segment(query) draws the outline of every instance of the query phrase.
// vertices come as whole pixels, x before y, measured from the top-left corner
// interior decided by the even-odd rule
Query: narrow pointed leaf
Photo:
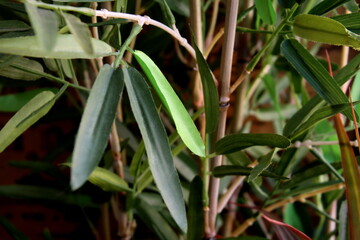
[[[23,234],[23,233],[7,220],[6,219],[5,217],[1,216],[0,217],[0,224],[3,228],[14,240],[30,240],[27,236]]]
[[[87,24],[83,23],[79,18],[71,14],[63,13],[62,14],[65,19],[66,23],[69,28],[71,33],[73,34],[75,39],[86,53],[91,54],[93,54],[94,50],[92,44],[91,38],[91,34]]]
[[[100,70],[89,96],[80,124],[75,143],[72,161],[71,176],[71,186],[73,191],[83,185],[100,161],[107,145],[112,123],[115,119],[115,115],[120,96],[124,85],[121,72],[119,69],[114,69],[109,65],[104,65]]]
[[[230,165],[223,165],[213,169],[212,174],[215,177],[221,177],[235,175],[246,176],[250,175],[253,168],[247,167],[238,166]],[[261,176],[273,178],[278,179],[287,179],[286,177],[280,176],[274,173],[267,170],[263,170],[259,175]]]
[[[360,20],[359,22],[360,16],[360,12],[356,12],[354,13],[346,14],[333,16],[332,19],[337,21],[341,23],[343,25],[349,30],[355,33],[359,34],[360,32]]]
[[[197,175],[192,181],[190,186],[189,205],[188,203],[189,208],[188,212],[189,220],[189,229],[187,235],[187,239],[190,240],[195,240],[202,239],[204,232],[203,224],[204,222],[204,215],[203,211],[200,210],[203,209],[203,199],[202,194],[200,194],[203,190],[202,191],[203,184],[201,178]]]
[[[339,115],[335,115],[335,126],[337,133],[340,145],[342,166],[343,166],[343,174],[345,179],[346,191],[346,197],[348,205],[349,229],[350,235],[350,239],[357,239],[360,234],[360,188],[359,190],[360,182],[360,176],[359,167],[355,155],[351,146],[347,135]]]
[[[349,0],[324,0],[311,9],[309,13],[311,14],[318,15],[322,15],[332,10],[345,3],[351,1]]]
[[[54,47],[51,51],[45,50],[41,47],[37,41],[35,36],[31,36],[12,38],[0,38],[0,53],[4,53],[17,55],[24,56],[44,58],[74,59],[75,58],[95,58],[107,56],[112,55],[112,50],[111,46],[100,40],[92,38],[91,39],[92,44],[94,48],[94,53],[90,54],[86,53],[78,43],[75,38],[72,34],[65,34],[61,35],[57,35],[57,40]]]
[[[141,74],[135,68],[125,68],[124,66],[123,71],[125,84],[130,100],[130,104],[136,120],[139,126],[143,139],[148,157],[148,162],[156,184],[165,203],[178,226],[185,232],[187,231],[187,223],[185,205],[181,189],[180,181],[174,165],[167,136],[152,98],[149,88]]]
[[[6,124],[0,131],[0,153],[19,136],[32,125],[36,122],[48,112],[55,103],[54,99],[55,95],[53,92],[48,91],[44,91],[39,93],[20,109]]]
[[[90,175],[88,179],[91,183],[101,188],[105,191],[122,192],[130,192],[133,190],[129,188],[127,183],[121,178],[117,175],[115,173],[103,168],[97,167],[96,167],[92,173]]]
[[[58,19],[57,15],[53,12],[49,10],[40,9],[28,2],[25,2],[25,7],[27,12],[30,19],[31,24],[34,29],[39,46],[44,50],[51,51],[55,46],[57,41]]]
[[[261,173],[269,167],[271,163],[275,153],[276,153],[276,151],[275,149],[273,150],[264,156],[260,158],[259,163],[259,164],[254,167],[251,172],[249,176],[247,181],[250,182],[257,178]]]
[[[257,12],[262,20],[267,24],[271,25],[275,24],[276,20],[275,10],[274,9],[272,5],[272,1],[270,0],[255,0],[255,5]]]
[[[0,57],[0,64],[6,64],[6,66],[4,66],[0,67],[1,71],[0,70],[0,75],[6,77],[13,79],[30,81],[39,79],[41,76],[37,74],[33,74],[32,72],[36,72],[43,73],[43,68],[41,64],[39,62],[25,58],[21,57],[16,57],[12,59],[7,64],[5,57],[1,56]],[[28,70],[29,71],[24,71],[24,69]]]
[[[288,40],[284,40],[281,46],[282,53],[293,66],[309,83],[323,99],[331,105],[343,104],[344,103],[349,103],[349,101],[335,80],[331,77],[326,69],[296,40],[292,39]],[[348,118],[352,119],[351,111],[349,109],[344,111],[344,113]]]
[[[219,98],[217,89],[212,75],[209,67],[207,63],[202,54],[196,45],[194,43],[194,48],[196,53],[196,57],[202,82],[204,98],[205,105],[206,131],[207,133],[211,133],[215,131],[217,127],[218,123],[219,115]]]
[[[275,134],[245,134],[241,133],[239,134],[234,134],[226,136],[218,141],[215,146],[215,150],[217,154],[227,154],[242,150],[249,147],[254,146],[267,146],[281,148],[286,148],[290,146],[290,140],[283,136]]]
[[[328,44],[349,46],[357,50],[360,50],[360,36],[346,29],[344,25],[337,21],[330,18],[319,16],[307,14],[300,14],[295,17],[293,26],[293,30],[294,34],[307,39],[314,41]]]
[[[23,22],[18,20],[1,20],[0,23],[0,33],[9,32],[19,31],[23,31],[30,30],[31,28],[30,26]]]
[[[152,60],[144,53],[140,51],[135,51],[134,55],[137,60],[147,76],[160,98],[162,102],[170,114],[174,121],[178,132],[181,138],[187,147],[195,154],[204,158],[205,154],[205,146],[201,138],[200,134],[195,125],[189,114],[179,98],[160,70]]]

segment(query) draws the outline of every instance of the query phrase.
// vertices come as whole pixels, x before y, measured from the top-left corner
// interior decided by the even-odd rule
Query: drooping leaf
[[[91,35],[90,31],[87,25],[84,23],[77,17],[71,14],[63,13],[62,14],[65,19],[66,23],[74,37],[79,44],[85,52],[89,54],[93,54],[94,52],[93,45],[92,47]]]
[[[136,213],[150,229],[155,232],[158,238],[162,240],[177,239],[178,239],[178,237],[173,230],[169,224],[163,217],[153,206],[148,203],[140,196],[140,197],[135,200],[135,204],[134,205]]]
[[[293,27],[293,31],[295,35],[314,41],[328,44],[349,46],[357,50],[360,50],[360,36],[346,29],[344,25],[337,21],[330,18],[319,16],[307,14],[300,14],[295,17]]]
[[[88,179],[91,183],[101,188],[105,191],[122,192],[130,192],[133,190],[129,188],[127,183],[121,178],[117,175],[115,173],[103,168],[97,167],[96,167],[90,175]]]
[[[32,72],[34,71],[36,72],[43,73],[43,68],[41,64],[39,62],[25,58],[16,56],[15,58],[11,58],[8,63],[5,54],[5,56],[1,55],[0,58],[0,62],[1,66],[0,67],[1,71],[0,72],[0,76],[8,77],[8,78],[20,80],[25,80],[30,81],[39,79],[41,76],[37,74],[33,74]],[[25,71],[25,69],[27,70],[29,71]]]
[[[57,40],[54,46],[52,50],[53,51],[43,50],[37,41],[35,36],[30,36],[14,38],[0,38],[0,53],[4,53],[17,55],[24,56],[44,58],[57,58],[62,59],[85,58],[95,58],[107,56],[112,55],[112,50],[110,46],[104,42],[93,38],[91,40],[94,50],[94,54],[89,54],[83,51],[82,47],[78,43],[75,38],[72,34],[64,34],[60,35],[57,35]]]
[[[171,86],[168,82],[165,77],[160,70],[152,60],[144,53],[140,51],[135,51],[134,55],[137,60],[147,76],[160,98],[162,102],[170,114],[174,121],[178,132],[181,138],[188,148],[195,154],[204,158],[205,154],[205,146],[201,138],[200,134],[195,125],[189,114],[180,100]]]
[[[34,29],[36,36],[38,44],[43,50],[50,51],[56,46],[57,38],[58,22],[58,18],[56,14],[50,10],[40,9],[30,3],[26,0],[25,7],[27,12],[30,19],[31,24]],[[28,47],[30,46],[25,46]]]
[[[276,20],[276,16],[275,11],[273,7],[272,2],[271,0],[255,0],[255,5],[257,12],[262,20],[267,24],[271,25],[275,24]]]
[[[129,97],[132,110],[141,132],[145,146],[148,158],[148,162],[156,184],[165,203],[178,226],[185,232],[187,231],[187,223],[185,207],[179,178],[174,165],[169,144],[164,127],[162,123],[145,80],[139,72],[133,68],[125,68],[124,66],[123,71],[125,84]]]
[[[90,93],[80,124],[76,139],[73,153],[71,173],[71,186],[73,191],[83,185],[100,161],[107,145],[112,123],[113,123],[119,99],[124,85],[121,72],[119,69],[114,69],[109,65],[106,64],[101,68]]]
[[[200,74],[203,88],[204,101],[205,103],[206,133],[211,133],[215,131],[217,127],[218,123],[219,115],[219,101],[218,92],[210,69],[205,59],[200,51],[194,43],[194,48],[196,53],[196,57],[198,64]]]
[[[187,239],[190,240],[195,240],[202,239],[204,230],[203,226],[204,220],[204,216],[203,211],[200,210],[204,208],[203,207],[202,187],[203,184],[201,178],[197,175],[192,181],[190,186],[189,205],[188,203],[189,208],[188,212],[189,220],[189,227],[187,235]]]
[[[226,136],[218,141],[215,146],[215,150],[217,154],[226,154],[236,152],[252,146],[267,146],[281,148],[287,148],[290,144],[290,140],[283,136],[275,134],[247,134],[242,133],[238,134],[233,134]]]
[[[12,117],[0,131],[0,152],[4,151],[5,148],[9,145],[19,136],[32,125],[36,122],[48,112],[55,103],[54,99],[55,95],[52,91],[43,91],[37,95],[28,102]]]
[[[343,25],[349,30],[355,33],[359,34],[360,32],[360,21],[359,23],[360,16],[360,12],[356,12],[354,13],[346,14],[333,16],[332,19],[337,21],[341,23]]]
[[[238,166],[230,165],[223,165],[213,169],[212,174],[215,177],[222,177],[231,175],[235,175],[246,176],[250,175],[250,174],[253,169],[254,168]],[[276,174],[266,170],[263,170],[260,174],[260,176],[268,177],[278,179],[287,179],[286,177],[280,176]]]
[[[19,31],[23,31],[30,30],[31,28],[30,26],[23,22],[18,20],[1,20],[0,23],[0,33],[9,32]]]
[[[341,119],[339,115],[335,115],[335,126],[337,133],[339,141],[341,153],[341,159],[343,167],[343,174],[345,179],[346,191],[346,197],[348,205],[349,231],[350,239],[356,239],[360,234],[360,228],[358,227],[360,224],[360,188],[359,190],[360,182],[360,176],[359,167],[353,150],[351,146],[347,135]]]
[[[331,77],[326,69],[304,48],[299,42],[294,39],[290,39],[288,40],[284,40],[281,46],[282,53],[293,66],[309,83],[323,99],[331,105],[343,104],[344,103],[349,103],[349,101],[335,80]],[[344,113],[348,118],[352,119],[350,109],[344,111]]]
[[[269,167],[271,163],[275,153],[276,153],[276,149],[274,149],[264,156],[259,159],[259,164],[254,167],[251,172],[249,176],[247,181],[250,182],[254,180],[265,170]]]
[[[351,0],[323,0],[310,10],[310,14],[318,15],[322,15],[330,11],[347,2]]]

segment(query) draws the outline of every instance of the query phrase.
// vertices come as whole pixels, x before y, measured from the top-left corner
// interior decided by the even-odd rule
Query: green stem
[[[33,5],[39,7],[46,9],[61,11],[68,11],[77,12],[83,14],[87,16],[96,16],[96,11],[90,8],[80,7],[65,6],[61,5],[57,5],[49,4],[38,1],[30,0],[26,0],[28,2]],[[25,1],[25,0],[20,0],[20,2],[24,3]]]
[[[281,22],[275,30],[267,41],[264,46],[254,57],[249,63],[246,68],[246,70],[248,73],[252,72],[255,67],[265,52],[270,46],[273,40],[278,36],[285,25],[287,25],[289,20],[292,16],[299,6],[297,3],[296,3],[289,12],[286,18],[281,21]]]
[[[275,33],[273,31],[265,30],[259,30],[243,27],[236,27],[236,30],[239,32],[243,32],[256,33],[271,34]],[[280,31],[279,34],[284,34],[282,35],[292,33],[292,31]]]

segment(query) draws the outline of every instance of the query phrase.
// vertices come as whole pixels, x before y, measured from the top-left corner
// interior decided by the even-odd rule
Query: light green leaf
[[[309,13],[311,14],[318,15],[322,15],[332,10],[345,3],[351,1],[349,0],[323,0],[323,1],[319,3],[314,7],[311,9]]]
[[[44,50],[50,51],[56,46],[57,38],[58,22],[58,18],[56,14],[50,10],[40,9],[30,3],[26,1],[25,6],[27,12],[30,19],[31,24],[34,29],[39,46]],[[25,46],[28,47],[30,46]]]
[[[127,183],[121,178],[117,175],[115,173],[103,168],[97,167],[96,167],[90,175],[88,179],[91,183],[99,187],[105,191],[122,192],[130,192],[133,190],[129,188]]]
[[[293,66],[309,83],[323,99],[331,105],[343,104],[344,103],[349,103],[349,101],[345,94],[342,91],[340,87],[335,80],[331,77],[326,69],[304,48],[299,42],[294,39],[284,40],[281,46],[281,50],[283,54],[286,58]],[[349,119],[352,119],[351,110],[345,110],[344,113]]]
[[[286,148],[290,146],[290,140],[283,136],[275,134],[249,134],[241,133],[239,134],[233,134],[226,136],[218,141],[215,146],[215,150],[217,154],[227,154],[242,150],[249,147],[254,146],[267,146],[281,148]]]
[[[135,68],[125,68],[124,66],[123,71],[125,84],[130,100],[130,104],[136,120],[139,126],[143,139],[148,157],[148,162],[156,184],[165,203],[175,221],[184,233],[187,231],[187,223],[184,199],[182,193],[179,177],[176,171],[172,157],[170,148],[167,136],[154,103],[147,84],[141,74]]]
[[[20,109],[6,124],[0,131],[0,152],[4,151],[5,148],[9,145],[20,135],[32,125],[36,122],[48,112],[55,103],[54,99],[55,95],[53,92],[48,91],[44,91],[39,93]]]
[[[93,54],[94,52],[91,39],[91,34],[87,24],[83,23],[79,18],[71,14],[63,13],[62,14],[65,19],[66,23],[69,28],[71,33],[73,34],[75,39],[85,52],[89,54]]]
[[[50,91],[55,93],[56,92],[56,88],[37,88],[39,89],[35,89],[24,92],[12,94],[2,95],[0,97],[0,111],[3,112],[15,112],[17,111],[38,94],[44,91]]]
[[[360,36],[346,29],[344,25],[337,21],[330,18],[319,16],[307,14],[299,14],[294,19],[293,30],[294,34],[307,39],[314,41],[328,44],[349,46],[357,50],[360,50]]]
[[[0,33],[9,32],[19,31],[23,31],[30,30],[31,28],[30,26],[23,22],[18,20],[1,20],[0,23]]]
[[[101,68],[90,93],[80,124],[75,143],[72,162],[71,175],[71,186],[73,191],[83,185],[100,161],[103,154],[108,143],[108,139],[113,121],[114,121],[116,111],[121,93],[124,85],[121,72],[119,69],[113,69],[110,65],[106,64]]]
[[[276,23],[276,16],[275,11],[272,5],[272,1],[270,0],[255,0],[255,5],[257,12],[262,20],[267,24],[272,25]]]
[[[181,138],[187,147],[195,154],[201,157],[205,157],[205,146],[201,138],[200,134],[195,125],[189,114],[180,100],[171,86],[168,82],[165,77],[160,70],[152,60],[144,53],[140,51],[135,51],[134,55],[137,60],[147,76],[160,98],[162,102],[170,114],[174,121],[178,132]]]
[[[17,55],[24,56],[44,58],[57,58],[62,59],[85,58],[95,58],[107,56],[112,55],[112,49],[109,45],[102,41],[92,38],[91,41],[95,51],[93,54],[89,54],[83,51],[82,47],[78,44],[74,36],[70,34],[65,34],[63,35],[57,35],[57,40],[55,45],[51,51],[44,50],[41,46],[37,41],[35,36],[30,36],[14,38],[4,38],[0,39],[0,53],[4,53]]]
[[[219,116],[219,98],[217,89],[210,69],[205,59],[195,43],[194,48],[196,53],[196,57],[198,64],[200,74],[203,88],[204,101],[205,103],[206,133],[210,133],[214,132],[217,128]]]
[[[221,177],[235,175],[246,176],[250,175],[253,168],[239,166],[229,165],[223,165],[213,169],[213,171],[211,172],[214,177]],[[260,173],[260,176],[268,177],[278,179],[287,179],[286,177],[280,176],[272,172],[265,170]]]
[[[271,163],[275,153],[276,153],[276,149],[274,149],[264,156],[262,156],[259,160],[259,164],[254,167],[251,172],[247,180],[249,182],[250,182],[256,179],[263,171],[269,167]]]
[[[0,76],[8,77],[8,78],[20,80],[25,80],[30,81],[38,79],[42,77],[38,74],[34,74],[31,72],[35,72],[44,73],[43,68],[41,64],[39,62],[25,58],[16,56],[17,57],[11,58],[7,63],[6,58],[6,56],[0,55],[0,64],[2,64],[2,66],[0,66],[1,71],[0,72]],[[24,69],[26,69],[29,71],[24,71]]]

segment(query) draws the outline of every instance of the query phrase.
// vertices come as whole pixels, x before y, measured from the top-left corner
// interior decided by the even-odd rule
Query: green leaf
[[[140,196],[140,197],[135,200],[135,205],[134,203],[135,210],[137,214],[148,227],[152,229],[156,234],[159,239],[163,240],[178,239],[178,237],[174,231],[169,224],[162,216],[153,206],[148,203]]]
[[[1,215],[0,217],[0,223],[9,235],[15,240],[28,240],[30,239],[26,236],[13,225],[3,217]]]
[[[190,240],[195,240],[202,239],[204,231],[204,226],[203,228],[204,220],[204,215],[203,211],[200,210],[203,209],[203,199],[202,194],[199,194],[202,192],[203,184],[201,178],[197,175],[192,181],[190,187],[189,204],[188,202],[189,210],[188,208],[189,223],[189,227],[187,235],[187,239]]]
[[[89,54],[83,51],[82,47],[78,44],[75,38],[72,34],[64,34],[62,35],[57,35],[57,40],[55,45],[51,51],[45,50],[41,47],[37,41],[35,36],[30,36],[14,38],[4,38],[0,39],[0,53],[4,53],[17,55],[24,56],[44,58],[57,58],[62,59],[85,58],[95,58],[107,56],[112,55],[112,49],[109,45],[102,41],[92,38],[91,41],[95,51],[93,54]]]
[[[360,32],[360,20],[359,22],[360,16],[360,12],[355,12],[357,13],[352,13],[348,14],[338,15],[331,17],[332,19],[337,21],[341,23],[343,25],[349,30],[355,33],[359,34]]]
[[[323,99],[331,105],[343,104],[344,103],[349,103],[349,101],[335,80],[331,77],[326,69],[296,40],[292,39],[288,40],[284,40],[281,46],[282,53],[293,66],[309,83]],[[352,119],[351,110],[345,110],[344,113],[349,119]]]
[[[238,166],[230,165],[223,165],[213,169],[213,171],[211,172],[214,177],[221,177],[235,175],[246,176],[250,175],[253,169],[254,168]],[[268,177],[276,179],[282,179],[284,180],[288,178],[281,176],[280,176],[272,172],[265,170],[260,173],[260,176]]]
[[[54,2],[63,2],[74,3],[78,3],[85,2],[83,3],[96,2],[111,2],[114,0],[54,0]]]
[[[318,15],[322,15],[332,10],[345,3],[351,1],[349,0],[323,0],[323,1],[319,3],[314,7],[311,9],[309,13],[311,14]]]
[[[360,224],[360,188],[359,190],[360,182],[360,176],[359,167],[353,150],[341,119],[339,115],[335,115],[335,126],[339,141],[340,148],[341,152],[341,158],[343,169],[343,173],[345,181],[346,189],[346,197],[348,205],[349,231],[350,239],[356,239],[360,234],[360,228],[358,227]]]
[[[156,184],[165,203],[178,226],[185,232],[187,231],[187,223],[185,207],[179,177],[176,171],[172,157],[170,148],[165,130],[160,119],[147,84],[141,74],[135,68],[125,68],[124,66],[123,71],[125,84],[130,100],[130,104],[136,120],[139,126],[143,139],[148,157],[148,162]]]
[[[23,22],[18,20],[1,20],[0,23],[0,33],[8,32],[23,31],[30,30],[31,28],[30,26]]]
[[[205,59],[194,42],[194,48],[196,53],[196,57],[202,82],[205,107],[206,129],[206,133],[210,133],[214,132],[217,128],[219,116],[219,98],[217,89],[210,69]]]
[[[44,91],[39,93],[20,109],[6,124],[0,131],[0,152],[4,151],[5,148],[9,145],[19,136],[32,125],[36,122],[48,112],[55,103],[54,99],[55,95],[53,92],[48,91]]]
[[[124,85],[121,72],[119,69],[113,69],[110,65],[106,64],[101,68],[90,93],[80,124],[75,143],[73,154],[71,173],[71,186],[73,191],[83,185],[100,161],[103,154],[108,143],[108,139],[113,121],[114,121],[116,111],[121,93]]]
[[[276,149],[274,149],[264,156],[259,159],[259,164],[254,167],[251,172],[247,180],[249,182],[250,182],[256,179],[263,171],[269,167],[271,163],[275,153],[276,153]]]
[[[36,35],[37,41],[39,46],[44,50],[50,51],[56,46],[57,38],[58,22],[58,18],[56,14],[50,10],[40,9],[30,3],[26,1],[25,3],[25,7],[29,17],[31,24],[34,29]],[[30,46],[25,46],[28,47]]]
[[[69,28],[71,33],[73,34],[75,39],[82,48],[87,54],[93,54],[94,52],[91,39],[91,34],[87,24],[83,23],[79,18],[71,14],[63,13],[62,14],[65,19],[66,23]]]
[[[290,139],[294,139],[312,127],[317,123],[323,120],[331,117],[338,113],[342,112],[345,110],[350,108],[350,104],[337,104],[339,105],[335,105],[325,106],[318,109],[304,122],[295,129],[294,130],[292,135],[288,136]],[[360,102],[357,102],[353,104],[357,104]]]
[[[176,24],[175,18],[166,0],[162,0],[162,4],[161,2],[160,5],[162,9],[163,15],[164,13],[165,18],[171,27]]]
[[[357,50],[360,50],[360,36],[346,29],[344,25],[337,21],[330,18],[319,16],[307,14],[299,14],[294,19],[293,30],[294,34],[307,39],[314,41],[328,44],[349,46]]]
[[[255,0],[255,5],[257,12],[262,20],[267,24],[272,25],[276,23],[276,16],[275,11],[272,5],[272,1],[270,0]]]
[[[188,17],[190,16],[189,3],[187,0],[165,0],[170,8],[175,12],[183,16]],[[163,0],[154,0],[157,2],[161,4]]]
[[[10,60],[6,61],[6,56],[0,55],[0,62],[1,66],[0,67],[1,71],[0,72],[0,76],[8,77],[8,78],[20,80],[25,80],[30,81],[38,79],[42,77],[38,74],[34,74],[31,72],[36,72],[43,73],[44,71],[42,65],[38,62],[34,60],[26,59],[28,58],[19,57],[11,58]],[[29,71],[24,71],[24,69],[28,70]]]
[[[215,150],[217,154],[227,154],[242,150],[249,147],[256,146],[267,146],[281,148],[286,148],[290,146],[290,142],[288,138],[280,135],[267,133],[263,134],[249,134],[241,133],[239,134],[233,134],[226,136],[218,141],[215,146]]]
[[[105,191],[122,192],[132,192],[132,189],[129,188],[127,183],[121,178],[117,175],[115,173],[103,168],[97,167],[96,167],[90,175],[88,179],[91,183],[99,187]]]
[[[201,138],[200,134],[195,125],[189,114],[180,100],[171,86],[168,82],[165,77],[160,70],[152,60],[144,53],[140,51],[135,51],[134,55],[137,60],[147,76],[160,98],[162,102],[170,114],[173,119],[175,123],[176,128],[181,138],[187,147],[195,154],[201,157],[205,157],[205,146]]]

